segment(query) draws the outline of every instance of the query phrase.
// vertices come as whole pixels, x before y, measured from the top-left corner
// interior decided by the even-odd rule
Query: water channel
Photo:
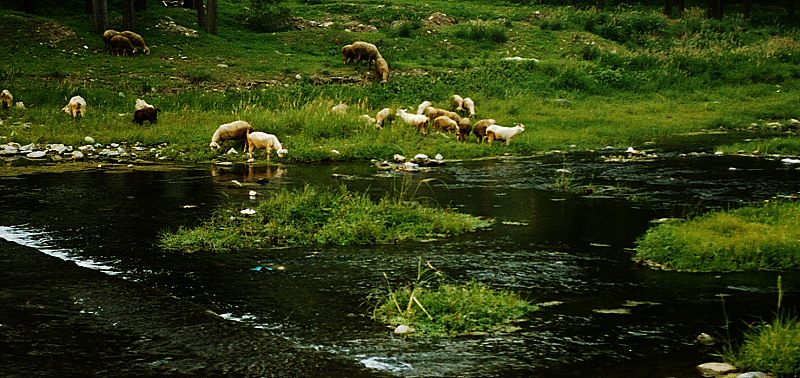
[[[798,272],[708,274],[655,271],[636,264],[629,258],[636,239],[657,220],[797,195],[800,190],[800,170],[777,159],[706,155],[629,159],[586,153],[457,162],[415,173],[380,171],[370,162],[253,166],[241,164],[225,167],[204,165],[172,167],[109,165],[59,173],[36,169],[24,159],[7,162],[2,170],[25,169],[27,173],[0,179],[0,238],[31,246],[87,267],[191,301],[227,319],[272,332],[306,347],[328,351],[402,377],[693,377],[697,364],[714,360],[711,350],[698,347],[694,338],[701,333],[738,338],[746,324],[772,317],[777,297],[776,280],[780,274],[789,290],[784,303],[797,304],[800,280]],[[418,199],[496,220],[492,227],[450,239],[379,246],[293,248],[243,251],[232,254],[178,254],[161,251],[154,244],[161,231],[198,224],[219,206],[231,202],[245,207],[283,186],[299,187],[304,185],[343,186],[379,196],[403,188],[413,188]],[[415,278],[418,258],[428,261],[456,281],[478,280],[494,287],[511,289],[533,302],[551,304],[517,324],[519,331],[442,339],[404,338],[393,335],[390,328],[369,319],[369,294],[385,286],[384,272],[397,284]]]

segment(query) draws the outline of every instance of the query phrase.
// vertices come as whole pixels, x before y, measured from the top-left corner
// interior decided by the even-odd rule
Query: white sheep
[[[376,114],[375,121],[376,119],[376,124],[378,128],[382,128],[387,120],[390,120],[391,115],[392,117],[392,112],[393,112],[391,108],[384,108]]]
[[[87,110],[87,104],[85,100],[80,96],[76,95],[70,99],[68,103],[62,110],[68,114],[71,114],[75,119],[79,115],[84,118]]]
[[[256,149],[266,149],[267,160],[269,161],[272,150],[276,150],[278,157],[282,157],[289,151],[284,148],[278,139],[275,135],[262,132],[253,132],[251,133],[247,133],[246,137],[249,147],[248,152],[249,156],[253,161],[253,151]]]
[[[468,117],[475,117],[476,114],[475,109],[475,105],[474,101],[470,98],[469,97],[463,99],[463,105],[462,103],[463,110],[469,111],[468,112]]]
[[[245,149],[247,148],[248,142],[246,137],[248,132],[252,132],[252,127],[247,121],[237,120],[237,121],[219,126],[213,135],[209,147],[212,149],[219,149],[220,147],[219,142],[224,141],[225,143],[225,151],[228,151],[228,141],[231,140],[245,139]]]
[[[463,103],[464,99],[460,96],[456,94],[455,93],[452,97],[452,101],[455,111],[462,111],[463,109]]]
[[[417,114],[423,114],[424,112],[427,108],[432,106],[432,105],[431,101],[424,101],[418,106],[417,110]]]
[[[2,102],[2,108],[5,109],[11,108],[13,103],[13,95],[11,94],[9,90],[5,89],[0,93],[0,102]]]
[[[525,131],[523,124],[518,123],[513,127],[507,127],[496,125],[491,125],[487,127],[486,132],[486,137],[490,145],[491,145],[494,140],[504,140],[508,146],[512,138],[521,133]]]
[[[349,107],[346,103],[341,103],[337,105],[333,107],[332,106],[331,112],[335,114],[344,114],[348,111]]]
[[[423,134],[427,134],[427,125],[428,117],[422,114],[412,114],[408,113],[406,109],[399,109],[396,115],[401,118],[405,122],[418,128]]]

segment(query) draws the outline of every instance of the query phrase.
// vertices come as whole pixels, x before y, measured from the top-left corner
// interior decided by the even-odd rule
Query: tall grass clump
[[[478,42],[489,42],[499,44],[507,42],[509,38],[506,33],[506,28],[503,26],[496,23],[484,21],[471,21],[467,23],[454,26],[453,35],[458,38],[470,40]]]
[[[307,186],[299,190],[283,189],[270,198],[246,209],[242,206],[230,207],[216,211],[203,225],[193,228],[181,228],[174,232],[163,232],[159,244],[166,249],[190,252],[202,250],[225,251],[240,249],[245,247],[260,248],[273,246],[324,245],[380,244],[434,237],[446,237],[471,231],[488,225],[487,221],[470,215],[457,213],[450,210],[423,206],[417,202],[405,201],[387,196],[375,201],[365,194],[353,193],[342,187],[335,189],[319,189]]]
[[[800,268],[800,202],[775,202],[759,207],[746,207],[730,211],[717,211],[683,221],[664,224],[652,228],[644,235],[638,239],[635,258],[640,261],[651,262],[668,269],[692,271],[739,271]]]
[[[753,326],[745,331],[744,339],[740,348],[736,350],[729,344],[722,353],[723,359],[744,370],[750,370],[770,372],[785,376],[797,376],[800,372],[800,321],[797,317],[781,311],[781,303],[784,292],[782,285],[781,277],[778,277],[778,289],[779,293],[777,314],[774,320]]]
[[[388,292],[377,296],[377,301],[373,313],[373,318],[392,326],[405,325],[411,328],[415,336],[445,336],[497,330],[503,325],[520,318],[531,312],[538,310],[537,306],[531,304],[510,291],[496,290],[474,281],[463,284],[448,283],[441,272],[428,263],[425,267],[420,259],[416,281],[406,286],[393,289],[387,277]]]

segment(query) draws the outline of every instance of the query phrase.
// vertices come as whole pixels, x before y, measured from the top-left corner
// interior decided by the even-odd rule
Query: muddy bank
[[[388,375],[366,368],[357,362],[309,349],[303,349],[285,339],[240,323],[227,321],[190,302],[165,295],[159,291],[46,255],[34,249],[0,239],[0,263],[6,267],[6,274],[0,276],[0,349],[4,350],[0,371],[5,376],[33,377],[38,376],[200,376],[317,377],[325,375],[343,377],[379,377]]]

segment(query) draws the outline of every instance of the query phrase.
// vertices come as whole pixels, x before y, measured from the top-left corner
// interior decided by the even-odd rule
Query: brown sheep
[[[493,119],[483,119],[477,122],[476,122],[472,130],[472,133],[477,136],[479,142],[483,142],[486,136],[486,129],[491,125],[496,124],[496,121]]]
[[[345,45],[342,49],[343,57],[344,55],[343,60],[344,64],[347,64],[352,63],[355,61],[356,55],[352,48],[352,45]]]
[[[381,83],[387,83],[389,78],[390,71],[389,69],[388,62],[380,55],[376,60],[375,67],[376,65],[376,75],[381,79]]]
[[[133,120],[132,122],[140,124],[138,125],[143,125],[144,121],[149,121],[151,125],[157,123],[158,114],[162,110],[152,107],[146,107],[135,111]]]
[[[352,44],[345,46],[342,50],[345,57],[345,64],[350,56],[352,61],[366,61],[368,65],[378,59],[381,55],[377,47],[373,44],[361,41],[357,41]]]
[[[134,47],[131,41],[126,37],[122,35],[116,35],[110,39],[111,51],[118,56],[121,54],[124,56],[128,56],[129,52],[133,54]]]
[[[113,37],[119,34],[119,32],[115,30],[111,29],[107,30],[103,33],[102,38],[104,42],[106,51],[111,52],[111,48],[112,48],[111,42],[110,42]]]
[[[468,118],[462,118],[458,123],[458,141],[466,141],[470,134],[472,130],[471,120]]]
[[[11,107],[13,103],[13,95],[6,89],[4,89],[0,94],[0,102],[2,102],[2,108],[5,109],[11,108]]]
[[[458,129],[458,122],[455,121],[448,117],[443,115],[438,117],[434,119],[433,124],[433,130],[443,132],[456,132]]]
[[[431,106],[425,109],[423,113],[425,115],[428,117],[430,123],[438,117],[442,116],[446,116],[456,122],[460,121],[462,117],[454,112],[443,109],[436,108]]]
[[[146,45],[144,39],[139,34],[129,31],[124,31],[119,33],[119,34],[128,38],[133,45],[135,47],[133,52],[135,53],[137,52],[137,48],[141,48],[141,51],[148,55],[150,54],[150,49]]]

